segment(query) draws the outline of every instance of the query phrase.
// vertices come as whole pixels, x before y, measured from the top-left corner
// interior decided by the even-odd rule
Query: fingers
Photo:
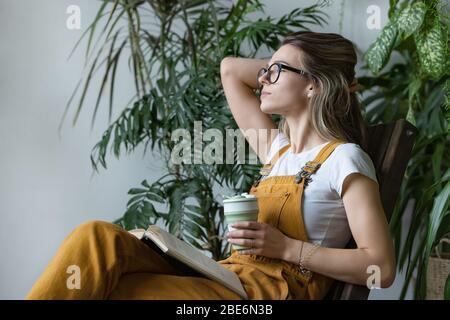
[[[251,239],[237,238],[235,239],[229,239],[228,241],[231,243],[238,245],[240,245],[252,248],[260,248],[262,245],[261,241],[260,241],[257,239]]]
[[[234,230],[227,233],[226,237],[229,238],[259,238],[259,233],[256,231],[246,229],[244,230]]]
[[[231,225],[235,230],[228,232],[226,236],[227,237],[227,241],[233,244],[249,247],[248,249],[240,250],[237,251],[238,254],[263,254],[264,239],[267,232],[267,224],[254,221],[240,221],[234,223]]]
[[[232,227],[237,228],[255,229],[256,230],[261,228],[262,226],[262,224],[256,221],[239,221],[241,222],[236,222],[231,225]]]

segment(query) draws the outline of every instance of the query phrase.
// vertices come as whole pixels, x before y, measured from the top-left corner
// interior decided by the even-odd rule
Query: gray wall
[[[108,170],[100,170],[100,175],[91,176],[90,152],[107,126],[107,112],[99,112],[93,131],[89,130],[96,89],[92,89],[75,127],[71,125],[75,108],[71,108],[59,138],[58,128],[66,103],[81,75],[84,62],[84,46],[77,50],[70,60],[66,60],[74,45],[97,11],[99,1],[23,0],[0,0],[0,28],[1,32],[0,53],[1,72],[0,85],[0,164],[0,211],[2,219],[0,226],[0,250],[1,254],[0,279],[0,299],[22,299],[57,249],[63,238],[75,227],[86,220],[97,219],[110,221],[121,216],[126,207],[128,188],[139,185],[144,178],[151,180],[159,177],[160,165],[150,154],[143,158],[142,148],[129,156],[123,155],[119,161],[112,155],[108,156]],[[117,85],[114,119],[134,93],[134,85],[125,60],[120,67]],[[66,28],[66,7],[74,3],[81,7],[81,30],[70,30]],[[99,76],[92,81],[99,84]],[[106,104],[100,110],[107,111]]]
[[[107,170],[101,170],[100,175],[91,176],[90,152],[108,125],[106,105],[101,106],[94,129],[90,131],[90,122],[97,91],[95,87],[91,90],[76,126],[72,128],[71,123],[75,108],[70,109],[59,138],[57,131],[66,103],[83,71],[85,41],[70,60],[66,60],[74,45],[95,15],[100,2],[85,0],[0,0],[0,104],[0,212],[2,220],[0,226],[0,299],[22,299],[45,267],[63,239],[71,230],[84,221],[94,219],[110,221],[122,215],[125,209],[128,188],[138,185],[145,178],[151,181],[159,177],[163,167],[157,156],[148,153],[143,157],[143,148],[128,156],[123,156],[118,160],[109,154]],[[363,52],[376,37],[380,30],[369,30],[365,27],[366,9],[372,3],[380,6],[385,24],[388,1],[365,1],[347,0],[344,4],[345,12],[342,32],[339,28],[338,20],[341,1],[330,1],[333,5],[326,9],[331,18],[330,25],[318,31],[340,32],[356,43]],[[124,60],[119,70],[115,95],[116,99],[113,120],[135,92],[132,77]],[[276,17],[288,12],[297,6],[309,5],[315,1],[265,1],[266,13]],[[81,8],[81,30],[70,30],[66,28],[66,8],[73,3]],[[373,291],[371,298],[397,298],[401,276],[391,289]],[[93,83],[101,82],[98,77],[93,79]]]

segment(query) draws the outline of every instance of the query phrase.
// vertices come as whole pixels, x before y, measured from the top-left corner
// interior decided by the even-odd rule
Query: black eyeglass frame
[[[282,69],[284,69],[295,72],[302,75],[309,75],[311,76],[313,80],[315,80],[314,76],[302,69],[298,69],[284,64],[283,63],[275,62],[267,68],[264,67],[260,69],[259,70],[257,74],[257,81],[259,84],[259,78],[264,75],[265,79],[270,83],[273,84],[277,82],[280,76]],[[272,83],[268,77],[268,71],[273,65],[277,65],[278,67],[278,73],[276,79]],[[260,74],[263,69],[265,73]]]

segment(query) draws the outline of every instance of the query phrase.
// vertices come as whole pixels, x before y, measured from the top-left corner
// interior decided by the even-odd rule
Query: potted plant
[[[417,267],[417,282],[414,289],[415,298],[424,299],[426,292],[426,279],[429,257],[442,237],[450,231],[450,156],[448,152],[450,141],[449,137],[450,123],[448,57],[448,19],[443,14],[444,1],[391,1],[388,22],[378,37],[365,54],[366,67],[375,75],[358,79],[368,94],[362,103],[366,106],[372,106],[366,113],[366,118],[369,123],[387,122],[404,117],[418,128],[418,135],[391,221],[391,229],[395,238],[398,265],[401,270],[406,267],[406,280],[400,297],[405,298],[406,290],[411,282],[414,271]],[[407,205],[411,200],[415,203],[412,215],[412,221],[406,236],[406,242],[402,244],[402,218]],[[388,70],[382,71],[394,50],[403,58],[403,62],[397,63]]]

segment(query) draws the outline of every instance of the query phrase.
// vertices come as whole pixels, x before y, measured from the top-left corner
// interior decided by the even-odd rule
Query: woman
[[[260,260],[266,265],[273,259],[281,259],[282,263],[274,265],[269,274],[278,281],[279,296],[297,299],[320,299],[324,297],[334,279],[357,284],[366,285],[373,270],[377,269],[379,277],[378,287],[390,287],[395,277],[395,257],[392,241],[380,198],[375,170],[372,161],[365,151],[366,145],[366,132],[355,90],[358,82],[354,79],[357,59],[352,43],[340,35],[329,33],[297,32],[286,37],[270,61],[228,57],[222,61],[221,70],[223,87],[235,120],[262,162],[270,162],[263,171],[262,179],[252,189],[262,206],[258,220],[268,223],[242,223],[240,231],[233,231],[228,234],[232,243],[255,247],[242,253],[247,254],[237,260],[238,254],[228,258],[226,262],[232,262]],[[268,114],[283,115],[278,130]],[[352,234],[358,249],[344,249]],[[258,129],[257,139],[252,139],[245,132]],[[257,99],[252,91],[260,86],[262,99]],[[305,272],[297,272],[296,264]],[[258,78],[252,76],[259,71]]]
[[[352,43],[339,35],[329,33],[297,32],[286,37],[270,61],[266,60],[228,57],[221,62],[221,77],[225,95],[235,120],[262,162],[266,164],[250,192],[257,196],[260,211],[257,222],[240,222],[228,235],[228,242],[249,246],[248,250],[232,252],[231,256],[218,262],[238,275],[250,299],[323,299],[335,279],[347,282],[366,285],[370,270],[376,270],[375,286],[389,287],[395,278],[395,262],[392,242],[380,199],[375,171],[370,158],[365,151],[365,128],[355,93],[354,70],[357,58]],[[52,261],[27,295],[28,299],[76,298],[84,299],[240,299],[237,294],[209,279],[184,275],[150,248],[121,228],[108,222],[92,221],[79,226],[66,238]],[[79,267],[81,281],[76,286],[70,285],[68,271]],[[269,114],[282,114],[279,131]],[[358,249],[344,249],[351,236],[355,239]],[[257,129],[260,133],[255,140],[250,138],[249,131]],[[260,99],[253,93],[259,86],[263,90]]]

